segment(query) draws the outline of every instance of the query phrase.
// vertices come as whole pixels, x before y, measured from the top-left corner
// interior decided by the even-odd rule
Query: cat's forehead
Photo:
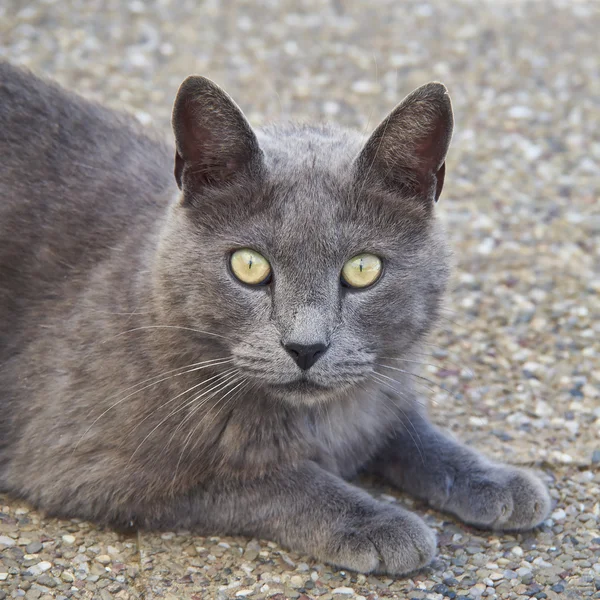
[[[273,176],[278,174],[294,177],[309,177],[311,173],[317,172],[334,175],[347,174],[361,147],[361,137],[355,132],[327,125],[315,126],[289,124],[266,127],[256,133],[263,153],[266,165]]]
[[[356,183],[353,176],[353,164],[360,150],[361,138],[354,132],[331,126],[312,127],[297,125],[271,127],[259,134],[265,169],[264,173],[271,219],[283,228],[294,228],[293,233],[300,235],[309,233],[314,236],[321,232],[333,233],[332,229],[338,229],[346,222],[352,220],[355,207],[353,200],[356,193]]]
[[[401,238],[405,236],[407,228],[399,196],[390,201],[371,189],[370,185],[355,177],[354,164],[364,143],[361,134],[331,126],[314,127],[290,125],[270,127],[257,133],[265,168],[251,195],[257,200],[256,209],[247,213],[239,231],[243,235],[248,235],[253,243],[260,241],[261,247],[285,261],[302,253],[314,260],[326,261],[365,251],[393,252]]]
[[[365,251],[380,251],[386,254],[393,251],[400,239],[399,231],[404,228],[378,201],[373,202],[368,192],[354,186],[350,188],[322,173],[315,175],[308,180],[293,179],[268,187],[262,210],[254,214],[248,223],[253,240],[259,239],[270,252],[276,254],[286,262],[288,256],[296,260],[299,252],[310,254],[311,260],[326,261]]]

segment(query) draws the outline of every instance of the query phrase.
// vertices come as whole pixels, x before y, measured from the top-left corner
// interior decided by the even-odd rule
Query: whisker
[[[238,370],[235,366],[223,372],[204,380],[177,395],[168,401],[162,404],[147,415],[138,423],[135,426],[129,433],[130,435],[149,418],[157,412],[184,395],[216,379],[220,379],[226,375]],[[180,408],[172,412],[167,418],[175,414],[182,408]]]
[[[160,378],[178,371],[183,371],[174,376],[182,375],[198,370],[194,367],[199,367],[205,365],[209,365],[213,364],[218,365],[233,361],[233,358],[222,357],[220,358],[211,359],[195,363],[194,363],[173,369],[151,377],[135,384],[121,391],[120,393],[124,393],[137,387],[145,384],[151,382],[147,387],[149,387],[170,378],[161,379]],[[160,379],[159,381],[150,382],[154,379]],[[147,389],[146,387],[141,389]]]
[[[78,440],[73,449],[72,453],[76,451],[79,445],[94,426],[100,419],[113,409],[131,397],[145,390],[146,389],[164,381],[192,372],[232,362],[233,359],[213,359],[195,364],[200,365],[180,373],[154,381],[143,387],[132,392],[109,407],[100,414],[90,425]],[[140,385],[139,383],[124,389],[121,393],[126,392]],[[162,374],[165,375],[183,369],[187,369],[187,367],[181,367]],[[151,378],[160,377],[160,375]],[[150,381],[148,379],[144,381]]]
[[[410,385],[420,386],[426,391],[433,395],[436,393],[436,390],[425,383],[418,381],[412,381]],[[427,406],[422,402],[418,401],[418,397],[412,400],[417,402],[422,406]],[[438,403],[429,396],[429,401],[437,404]],[[388,378],[396,382],[401,384],[397,379],[393,378]],[[420,393],[424,393],[424,391]]]
[[[110,340],[123,335],[137,331],[153,329],[174,329],[188,331],[220,338],[228,341],[232,341],[236,343],[242,342],[247,344],[252,347],[254,347],[251,343],[244,340],[237,340],[229,336],[226,336],[212,332],[189,327],[168,325],[151,325],[147,326],[142,326],[130,329],[105,339],[100,343],[105,343]]]
[[[394,407],[398,409],[409,423],[418,439],[419,444],[407,426],[403,419],[396,417],[403,425],[406,431],[415,445],[420,456],[422,463],[425,464],[424,456],[421,449],[423,445],[419,434],[411,419],[399,405],[394,404]],[[398,395],[399,391],[385,381],[374,379],[381,384],[386,385]],[[374,376],[385,377],[391,380],[396,381],[380,373],[374,372]],[[391,409],[384,404],[389,412]],[[392,414],[394,414],[392,410]]]
[[[396,360],[405,362],[415,364],[422,366],[430,366],[434,367],[439,368],[439,365],[437,365],[430,363],[426,363],[421,361],[402,358],[400,357],[396,357],[382,356],[379,358],[389,360]]]
[[[218,393],[222,392],[230,386],[236,384],[243,379],[236,376],[230,378],[211,395],[200,402],[198,406],[194,406],[188,415],[186,415],[186,421],[188,421],[196,415],[206,404],[210,400],[215,397]],[[192,435],[193,435],[208,413],[207,411],[202,417],[199,422],[195,425],[193,430],[188,433],[185,440],[183,450],[187,445]],[[223,398],[222,396],[213,404],[212,409],[219,405]],[[168,443],[170,444],[174,436],[173,433]],[[180,462],[182,458],[180,455]]]
[[[418,374],[409,371],[386,365],[379,363],[373,363],[381,367],[389,369],[406,374],[427,382],[432,385],[436,386],[440,389],[447,393],[451,396],[456,399],[456,396],[449,390],[443,386],[432,380],[428,378]]]
[[[232,393],[241,386],[243,387],[224,404],[221,407],[216,413],[207,425],[211,426],[218,416],[233,399],[238,397],[249,384],[249,380],[242,376],[241,382],[237,385],[233,389],[229,390],[225,396],[219,400],[219,403],[215,404],[214,408],[216,408],[228,395]],[[208,413],[201,419],[204,420],[209,413]],[[200,425],[202,421],[198,424]],[[194,445],[192,449],[196,446]]]
[[[462,327],[464,330],[465,326],[464,323],[462,323],[451,318],[448,315],[444,314],[439,314],[440,323],[441,322],[445,322],[447,325],[448,323],[452,325],[457,329]]]
[[[225,403],[224,403],[207,425],[207,427],[211,425],[216,420],[218,416],[232,401],[238,397],[243,393],[244,389],[248,387],[249,383],[248,378],[243,378],[240,384],[228,392],[225,397],[221,399],[220,402],[229,394],[233,392],[237,389],[242,385],[241,389]],[[190,450],[190,454],[197,444],[197,440]]]
[[[172,481],[171,488],[173,488],[181,462],[182,462],[187,447],[194,434],[203,422],[209,413],[207,413],[200,420],[187,436],[176,467]],[[241,381],[237,380],[231,383],[238,385],[226,392],[226,394],[220,398],[218,402],[214,406],[214,408],[224,401],[226,397],[240,387],[240,386],[247,385],[248,380],[244,378]],[[211,424],[224,407],[224,405],[211,421]],[[196,445],[195,443],[193,447],[190,451],[193,451]]]
[[[399,361],[416,364],[424,366],[429,366],[438,369],[443,369],[444,365],[425,362],[398,357],[383,356],[380,358],[387,360],[392,360]],[[450,366],[455,368],[459,370],[464,370],[474,379],[474,375],[468,367],[464,367],[458,364],[451,361],[444,361]],[[427,354],[423,353],[418,353],[427,356],[432,356]]]
[[[440,357],[424,352],[412,351],[412,349],[410,353],[440,360],[441,367],[445,366],[446,364],[459,370],[464,370],[471,378],[475,378],[475,374],[473,372],[468,366],[462,365],[455,361],[449,360],[445,357]],[[434,350],[442,350],[434,346],[430,344]],[[397,358],[385,357],[394,360],[400,360]],[[427,365],[430,363],[425,363],[423,364]],[[432,366],[438,366],[436,365],[429,365]]]
[[[142,446],[155,431],[170,418],[175,414],[180,411],[186,407],[180,407],[173,411],[158,423],[143,439],[138,445],[130,457],[128,461],[127,465],[129,465],[138,451],[140,450]],[[220,382],[205,392],[203,393],[208,393],[214,388],[222,385],[222,382]],[[233,373],[231,377],[235,377],[236,373]]]
[[[240,369],[236,369],[225,381],[221,381],[219,385],[212,388],[203,393],[198,394],[191,399],[187,401],[183,409],[185,409],[192,406],[208,393],[212,391],[214,392],[207,397],[206,397],[186,415],[173,431],[165,447],[166,450],[170,445],[178,431],[204,406],[230,383],[235,383],[232,379],[240,380],[236,377]]]
[[[463,315],[464,313],[460,311],[453,310],[446,306],[440,306],[439,309],[441,311],[446,312],[450,314],[459,315]]]

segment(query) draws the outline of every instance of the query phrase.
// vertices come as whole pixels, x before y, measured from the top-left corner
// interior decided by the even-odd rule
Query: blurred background
[[[170,136],[170,110],[178,86],[188,74],[204,74],[226,88],[256,126],[276,120],[331,121],[369,133],[403,96],[430,79],[446,83],[455,107],[455,133],[438,215],[446,224],[455,254],[456,269],[444,318],[425,355],[423,395],[430,400],[432,418],[493,457],[543,470],[556,503],[552,516],[537,533],[497,537],[469,529],[440,514],[427,512],[427,520],[440,532],[440,556],[431,568],[400,582],[337,572],[259,541],[194,538],[186,534],[144,534],[131,541],[84,524],[56,523],[5,497],[0,533],[15,540],[0,587],[0,597],[127,597],[262,598],[361,598],[600,598],[600,211],[600,1],[439,0],[417,1],[384,0],[220,1],[162,0],[0,0],[0,57],[52,78],[87,97],[131,113]],[[44,562],[55,587],[44,587],[26,570]],[[18,540],[39,541],[50,556],[28,552]],[[404,498],[400,500],[424,512],[425,507]],[[398,495],[388,490],[386,499],[398,502]]]

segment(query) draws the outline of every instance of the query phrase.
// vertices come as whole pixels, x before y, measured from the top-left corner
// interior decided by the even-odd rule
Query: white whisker
[[[422,445],[422,441],[419,434],[410,418],[400,406],[394,403],[394,407],[399,410],[410,425],[418,439],[418,443],[402,418],[398,417],[398,419],[403,425],[406,431],[410,436],[418,451],[423,464],[425,464],[424,456],[421,450]],[[381,384],[386,385],[396,394],[402,395],[395,387],[380,379],[375,379]],[[375,376],[386,378],[397,383],[395,380],[377,372],[373,372]],[[392,410],[388,407],[389,410]]]
[[[201,386],[205,385],[216,379],[220,379],[226,375],[238,370],[234,366],[232,368],[228,369],[223,372],[204,380],[180,393],[168,401],[162,404],[147,415],[130,431],[130,434],[155,413],[182,396],[196,389]],[[171,412],[168,418],[186,406],[183,407]]]
[[[136,454],[151,435],[163,424],[176,413],[179,412],[190,404],[186,404],[184,407],[180,407],[173,411],[158,423],[144,438],[138,445],[130,457],[127,464],[129,464],[132,460]],[[221,381],[214,386],[209,389],[202,394],[203,395],[210,392],[214,388],[222,385]],[[236,375],[236,371],[231,375],[232,379]]]
[[[237,340],[229,336],[226,336],[212,332],[189,327],[168,325],[151,325],[147,326],[142,326],[130,329],[105,339],[100,343],[105,343],[109,340],[119,337],[126,334],[138,331],[154,329],[171,329],[182,330],[220,338],[231,342],[232,341],[236,343],[245,343],[251,346],[253,345],[248,342],[243,340]]]
[[[143,387],[134,391],[117,401],[102,412],[90,425],[78,440],[71,452],[75,452],[81,442],[99,420],[113,409],[131,397],[157,384],[172,378],[181,376],[188,373],[212,367],[230,363],[234,359],[213,359],[195,364],[200,365],[180,373],[154,381]],[[140,385],[139,383],[125,389],[121,393],[126,392]],[[182,367],[162,374],[165,375],[188,367]],[[160,375],[156,377],[162,377]],[[144,381],[150,381],[148,379]]]
[[[455,394],[452,394],[448,389],[426,377],[412,372],[395,367],[390,366],[379,363],[373,363],[381,367],[389,369],[409,375],[417,378],[437,387],[453,397],[455,397]],[[433,390],[430,390],[433,394]]]
[[[194,407],[177,426],[172,433],[165,448],[168,448],[173,440],[178,430],[184,426],[192,417],[213,398],[230,384],[233,384],[239,380],[237,376],[240,370],[236,369],[226,380],[219,383],[218,389],[212,388],[204,393],[202,393],[187,401],[184,409],[193,406]],[[212,391],[214,392],[207,397],[203,396]],[[194,406],[201,398],[205,398],[200,401],[197,406]]]
[[[179,468],[184,456],[187,447],[191,439],[200,426],[205,421],[206,416],[211,413],[206,413],[200,420],[187,436],[178,461],[172,481],[171,487],[173,490]],[[235,387],[226,392],[212,408],[215,408],[226,399],[225,398],[241,386],[246,385],[249,381],[245,378],[240,381],[236,380],[234,381]],[[212,423],[224,407],[224,405],[217,413],[210,423]],[[193,447],[194,449],[196,444],[195,443]]]

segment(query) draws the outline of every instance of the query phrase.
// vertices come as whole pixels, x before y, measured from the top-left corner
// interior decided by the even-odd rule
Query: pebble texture
[[[439,555],[432,565],[413,577],[397,580],[338,571],[264,541],[235,538],[200,538],[186,532],[125,536],[80,522],[51,520],[18,501],[0,495],[0,598],[195,599],[261,598],[306,600],[399,598],[437,600],[600,598],[600,44],[600,4],[594,0],[527,2],[480,0],[445,1],[274,0],[227,2],[216,0],[37,0],[4,0],[0,5],[0,56],[49,75],[86,96],[135,113],[140,120],[168,130],[171,104],[179,83],[191,72],[208,75],[226,88],[255,124],[278,119],[331,120],[368,131],[413,87],[437,78],[450,88],[456,115],[456,132],[448,163],[446,186],[438,212],[448,228],[455,252],[456,271],[444,321],[432,339],[425,361],[423,393],[431,402],[432,416],[469,443],[504,461],[535,467],[546,475],[555,503],[551,517],[535,533],[494,535],[469,528],[387,489],[376,488],[389,502],[402,502],[420,512],[439,533]]]

